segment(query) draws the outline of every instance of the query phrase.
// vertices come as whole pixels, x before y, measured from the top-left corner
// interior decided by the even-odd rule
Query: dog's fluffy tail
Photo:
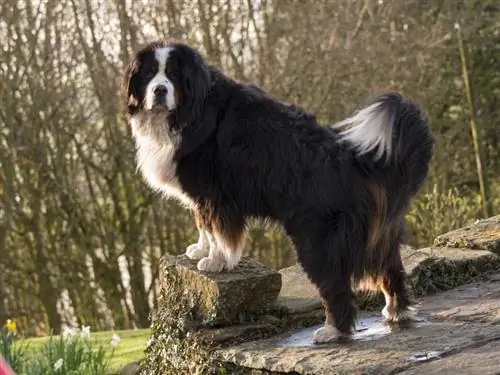
[[[388,272],[387,267],[395,267],[400,260],[398,249],[404,233],[404,216],[408,208],[410,199],[419,191],[427,176],[433,150],[434,142],[427,119],[420,107],[396,92],[377,94],[364,106],[350,117],[333,125],[339,142],[346,142],[356,157],[361,169],[365,174],[366,186],[372,199],[372,208],[369,212],[369,224],[366,248],[366,254],[356,273],[356,277],[359,281],[368,276],[372,279],[366,285],[370,284],[377,289],[379,285],[379,277]]]
[[[427,165],[431,157],[434,140],[430,132],[428,121],[421,109],[415,104],[398,93],[391,92],[376,95],[364,106],[353,115],[331,126],[337,131],[341,141],[346,141],[351,144],[357,155],[380,165],[380,163],[388,167],[403,166],[408,163],[416,162]]]

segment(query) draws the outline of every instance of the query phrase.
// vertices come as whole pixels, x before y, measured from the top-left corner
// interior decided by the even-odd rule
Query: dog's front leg
[[[225,268],[226,264],[226,255],[223,249],[220,248],[215,238],[211,233],[205,232],[209,243],[209,254],[205,257],[199,260],[197,267],[200,271],[209,272],[221,272]]]

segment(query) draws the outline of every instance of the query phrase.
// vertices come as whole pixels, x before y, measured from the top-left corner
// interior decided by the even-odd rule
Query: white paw
[[[225,266],[225,262],[223,258],[218,258],[220,257],[215,258],[205,257],[201,259],[200,259],[197,265],[198,270],[205,272],[218,273],[219,273],[223,270]]]
[[[335,341],[345,337],[334,327],[329,325],[325,325],[325,326],[318,329],[313,333],[313,341],[316,345],[317,344],[327,343]]]
[[[395,323],[410,320],[414,318],[416,314],[416,310],[412,307],[410,307],[407,309],[400,311],[389,311],[389,306],[386,305],[382,310],[382,314],[386,321],[390,322],[391,323]]]
[[[189,245],[186,250],[186,256],[191,259],[194,260],[199,260],[208,256],[209,254],[209,248],[207,247],[202,246],[198,243],[194,243],[196,244]]]

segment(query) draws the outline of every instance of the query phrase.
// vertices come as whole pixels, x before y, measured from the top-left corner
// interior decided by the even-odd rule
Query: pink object
[[[15,375],[15,373],[14,372],[2,357],[0,357],[0,375]]]

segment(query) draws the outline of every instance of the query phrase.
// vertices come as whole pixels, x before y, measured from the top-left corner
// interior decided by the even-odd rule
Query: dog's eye
[[[167,77],[171,78],[175,78],[177,74],[175,71],[168,71],[167,73]]]
[[[152,78],[155,74],[154,70],[151,67],[149,70],[148,68],[145,72],[145,76],[148,78]]]

